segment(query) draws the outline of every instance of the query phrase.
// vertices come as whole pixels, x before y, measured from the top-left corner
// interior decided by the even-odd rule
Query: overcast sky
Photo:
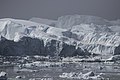
[[[57,17],[64,15],[72,14],[89,15],[97,16],[105,18],[109,20],[117,19],[119,18],[120,20],[120,0],[0,0],[0,18],[4,18],[6,17],[13,18],[28,19],[32,17],[39,17],[51,19],[57,19]]]

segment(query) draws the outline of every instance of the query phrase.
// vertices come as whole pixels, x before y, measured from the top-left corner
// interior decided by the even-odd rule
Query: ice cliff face
[[[83,55],[84,57],[84,54],[89,55],[91,54],[87,51],[83,50],[80,48],[78,48],[76,49],[75,43],[74,45],[75,40],[71,40],[70,38],[63,36],[63,32],[65,32],[68,30],[64,29],[60,29],[43,24],[40,24],[29,21],[22,20],[8,19],[1,19],[0,22],[0,28],[1,32],[0,33],[1,38],[0,45],[0,54],[3,55],[43,55],[48,56],[46,55],[55,56],[59,56],[57,55],[64,56],[65,56]]]
[[[67,15],[69,16],[65,16],[58,18],[58,20],[55,25],[57,25],[55,27],[49,26],[47,23],[52,23],[47,20],[48,22],[43,24],[30,21],[13,19],[0,19],[0,54],[3,55],[39,55],[64,56],[76,56],[74,55],[88,56],[94,53],[94,54],[98,54],[103,56],[106,55],[111,55],[120,54],[120,41],[119,26],[117,20],[116,24],[113,24],[113,20],[112,22],[101,18],[100,17],[79,15]],[[113,29],[117,27],[119,29]]]

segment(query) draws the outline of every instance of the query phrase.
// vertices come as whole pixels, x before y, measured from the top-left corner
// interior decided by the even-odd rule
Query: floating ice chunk
[[[7,73],[3,71],[1,72],[0,73],[0,77],[6,77],[7,75]]]

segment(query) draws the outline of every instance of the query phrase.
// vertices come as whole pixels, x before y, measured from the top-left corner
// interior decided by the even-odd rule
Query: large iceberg
[[[76,56],[78,53],[82,55],[87,54],[85,55],[90,55],[90,53],[80,48],[78,48],[76,49],[75,43],[74,45],[75,40],[73,39],[71,39],[63,35],[63,31],[64,32],[68,31],[64,29],[60,29],[43,24],[40,24],[29,21],[22,20],[10,19],[1,19],[0,22],[1,23],[0,26],[1,30],[0,34],[1,38],[0,45],[0,54],[3,55],[42,55],[46,56],[48,55],[53,56],[57,55],[56,56],[60,55],[61,56],[74,56],[76,52]]]
[[[68,16],[63,16],[59,18],[58,17],[58,21],[56,21],[54,26],[50,25],[51,21],[43,22],[47,20],[44,20],[42,22],[40,18],[40,22],[35,22],[34,19],[30,21],[26,20],[10,19],[11,18],[0,19],[0,55],[41,55],[48,56],[46,55],[55,56],[73,56],[78,55],[85,56],[89,56],[93,54],[97,54],[103,56],[104,58],[106,54],[107,57],[109,57],[113,55],[119,55],[120,53],[120,36],[119,31],[120,31],[119,21],[115,22],[116,21],[109,21],[105,19],[98,17],[93,16],[77,15],[66,15]],[[118,29],[113,29],[116,28],[116,25]]]

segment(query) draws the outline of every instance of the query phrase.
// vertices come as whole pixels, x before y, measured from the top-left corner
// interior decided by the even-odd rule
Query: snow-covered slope
[[[0,19],[0,54],[5,55],[24,55],[28,54],[31,55],[35,54],[46,55],[56,56],[54,55],[66,56],[70,56],[79,55],[84,56],[93,54],[98,54],[103,56],[105,55],[109,57],[110,56],[116,54],[120,54],[120,37],[119,30],[116,32],[117,31],[112,28],[116,26],[112,24],[110,24],[110,21],[100,18],[101,17],[88,16],[72,15],[74,16],[68,15],[68,16],[62,17],[59,18],[57,22],[56,27],[54,27],[44,24],[34,22],[25,20],[10,19],[8,18],[4,19]],[[118,24],[117,27],[120,27]]]

